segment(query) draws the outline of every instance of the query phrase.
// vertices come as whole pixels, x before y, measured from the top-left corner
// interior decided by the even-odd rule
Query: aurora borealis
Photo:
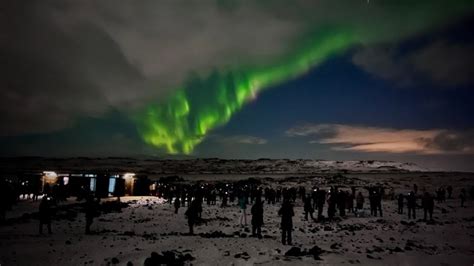
[[[141,134],[146,142],[160,148],[164,148],[170,153],[174,154],[179,153],[190,154],[196,145],[200,143],[209,131],[228,122],[234,113],[243,107],[246,101],[250,100],[263,89],[281,81],[293,78],[321,62],[326,58],[335,53],[340,52],[351,44],[352,35],[343,31],[336,33],[329,31],[315,35],[319,38],[313,40],[305,50],[274,66],[238,69],[214,73],[206,79],[195,78],[186,83],[183,89],[178,90],[168,101],[161,105],[149,107],[146,112],[139,120]]]
[[[157,158],[316,158],[332,160],[373,159],[408,161],[430,166],[474,170],[470,162],[474,157],[474,107],[472,103],[474,80],[474,2],[470,0],[451,1],[437,0],[357,0],[353,1],[313,0],[248,0],[145,0],[141,1],[7,0],[1,17],[3,37],[0,41],[2,75],[0,79],[0,156],[141,156]]]
[[[375,24],[371,25],[363,23],[353,25],[333,26],[324,25],[325,21],[317,21],[320,25],[308,25],[316,28],[301,38],[302,44],[295,45],[294,50],[266,65],[238,67],[230,69],[216,70],[206,78],[197,76],[187,81],[170,97],[162,103],[150,105],[137,119],[139,130],[145,142],[159,148],[164,148],[169,154],[191,154],[195,148],[211,130],[228,122],[234,113],[238,111],[262,90],[283,81],[297,77],[311,68],[316,67],[325,60],[336,54],[340,53],[352,46],[385,41],[392,38],[403,38],[426,27],[431,27],[455,15],[463,14],[467,8],[472,8],[472,3],[468,1],[460,1],[447,5],[440,2],[422,1],[412,4],[402,1],[397,6],[391,6],[391,0],[380,3],[395,13],[404,16],[388,18],[383,24]],[[360,16],[365,14],[369,15],[372,11],[362,10]]]

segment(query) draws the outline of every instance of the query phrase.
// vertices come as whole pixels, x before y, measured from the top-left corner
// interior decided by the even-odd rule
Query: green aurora
[[[415,4],[408,4],[404,1],[399,1],[396,5],[392,4],[387,7],[394,16],[385,18],[376,17],[377,22],[365,20],[348,21],[344,23],[338,23],[331,21],[322,25],[320,21],[308,20],[307,29],[296,44],[288,48],[287,53],[268,63],[254,66],[250,64],[227,69],[216,70],[207,77],[194,76],[190,78],[167,99],[159,103],[151,104],[135,116],[139,132],[145,142],[170,154],[191,154],[197,145],[202,142],[208,133],[212,130],[227,123],[236,112],[263,90],[272,86],[299,76],[334,56],[345,52],[352,47],[360,45],[371,45],[406,38],[423,30],[430,30],[450,18],[459,17],[473,9],[472,1],[459,1],[444,4],[440,1],[420,1]],[[371,14],[362,12],[359,17],[364,17]]]

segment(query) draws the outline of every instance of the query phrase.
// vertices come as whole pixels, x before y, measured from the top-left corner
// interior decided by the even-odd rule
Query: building
[[[95,196],[102,198],[113,196],[128,196],[149,195],[149,188],[150,182],[146,176],[138,176],[134,173],[114,173],[97,171],[93,172],[56,173],[55,171],[44,171],[42,177],[43,191],[48,193],[48,189],[52,187],[59,186],[61,191],[65,191],[68,196],[81,196],[81,193],[89,191],[94,192]]]

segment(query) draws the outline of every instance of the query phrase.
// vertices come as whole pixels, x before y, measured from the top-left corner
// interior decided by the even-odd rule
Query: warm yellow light
[[[58,175],[57,174],[56,172],[52,171],[44,171],[43,174],[45,178],[50,180],[52,179],[56,179]]]
[[[125,173],[123,177],[125,178],[123,179],[130,179],[134,177],[135,177],[135,173]]]

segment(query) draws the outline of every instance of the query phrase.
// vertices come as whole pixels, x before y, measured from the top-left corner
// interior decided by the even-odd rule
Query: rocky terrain
[[[133,172],[151,176],[157,176],[171,174],[235,174],[239,175],[252,174],[258,175],[265,174],[301,174],[350,172],[363,173],[422,172],[428,170],[411,163],[404,163],[388,161],[335,161],[298,159],[300,160],[279,159],[237,160],[230,160],[211,158],[205,159],[174,160],[123,158],[53,158],[31,157],[23,157],[19,158],[4,158],[0,160],[0,170],[7,173],[20,171],[29,172],[50,170],[55,171],[99,171],[122,172]]]

